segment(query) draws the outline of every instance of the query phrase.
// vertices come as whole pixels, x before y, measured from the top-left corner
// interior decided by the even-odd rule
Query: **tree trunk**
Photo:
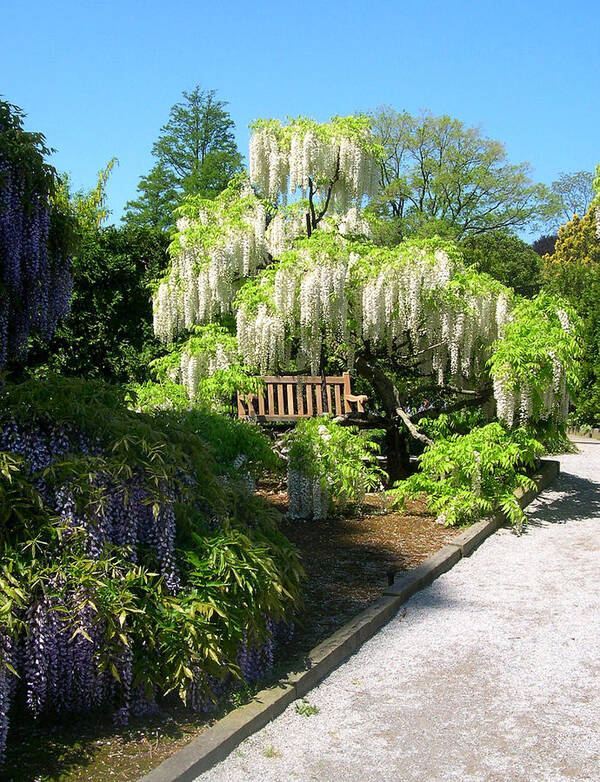
[[[406,478],[411,474],[410,465],[409,442],[405,432],[401,431],[392,421],[391,424],[387,430],[386,435],[387,470],[389,478],[389,483],[387,488],[391,488],[396,481]]]

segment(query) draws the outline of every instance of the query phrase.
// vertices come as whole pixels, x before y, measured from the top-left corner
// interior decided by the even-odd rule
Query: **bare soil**
[[[387,572],[413,568],[457,535],[457,531],[439,526],[419,502],[409,503],[405,513],[394,512],[384,495],[369,495],[361,510],[348,510],[345,515],[318,522],[282,522],[282,530],[298,548],[307,574],[304,610],[298,617],[295,637],[282,659],[278,674],[290,668],[312,648],[380,596],[387,582]],[[216,713],[212,719],[191,715],[183,709],[172,709],[155,717],[134,719],[126,730],[115,731],[109,718],[78,718],[69,724],[44,722],[11,727],[7,759],[0,779],[15,782],[83,782],[92,779],[96,782],[133,782],[209,727],[223,712]],[[266,485],[259,491],[273,505],[285,512],[288,496],[275,485]],[[239,695],[227,707],[239,706]]]

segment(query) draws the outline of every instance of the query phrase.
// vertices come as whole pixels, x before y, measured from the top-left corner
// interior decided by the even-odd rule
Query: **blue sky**
[[[325,5],[294,0],[217,3],[155,0],[20,2],[3,2],[0,8],[0,95],[27,111],[26,128],[42,131],[56,152],[52,162],[61,171],[69,171],[75,187],[93,187],[97,173],[115,155],[120,161],[108,184],[108,204],[117,222],[126,201],[134,197],[138,180],[152,165],[150,150],[172,105],[197,84],[218,91],[218,98],[228,101],[241,151],[247,155],[248,123],[258,117],[305,114],[321,120],[387,104],[399,110],[429,109],[436,114],[447,113],[470,125],[480,125],[485,135],[504,142],[511,162],[530,161],[536,180],[550,183],[561,171],[591,170],[600,160],[600,3],[584,0],[570,10],[564,2],[529,0],[396,2],[335,0]]]

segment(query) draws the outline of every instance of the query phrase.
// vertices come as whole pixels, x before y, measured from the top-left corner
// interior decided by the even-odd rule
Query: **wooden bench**
[[[237,402],[238,418],[251,418],[260,421],[274,421],[284,422],[326,413],[339,416],[353,412],[352,404],[356,405],[356,412],[364,412],[364,404],[368,398],[364,395],[355,395],[351,393],[350,375],[346,372],[341,377],[307,377],[299,376],[261,377],[265,389],[257,394],[237,394]],[[323,390],[323,379],[326,383]]]

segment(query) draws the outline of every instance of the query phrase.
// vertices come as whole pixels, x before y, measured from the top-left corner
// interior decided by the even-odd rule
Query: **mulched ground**
[[[282,530],[299,549],[307,575],[304,610],[298,620],[295,638],[283,658],[280,671],[289,670],[312,648],[379,597],[387,583],[387,570],[405,570],[416,566],[458,534],[457,530],[442,528],[417,502],[409,503],[405,514],[394,512],[383,495],[369,495],[360,512],[355,510],[341,517],[318,522],[283,522]],[[97,782],[132,782],[182,747],[211,724],[182,711],[134,721],[127,730],[115,733],[110,720],[78,719],[70,725],[43,724],[18,728],[12,731],[6,765],[0,779],[18,782],[83,782],[91,779]],[[288,496],[272,484],[263,486],[260,492],[272,504],[285,512]]]
[[[306,652],[379,598],[387,584],[387,573],[411,569],[458,535],[457,530],[440,526],[426,511],[422,503],[408,501],[406,513],[401,514],[393,511],[383,495],[369,495],[361,510],[350,515],[317,522],[284,522],[282,530],[301,552],[302,561],[308,577],[305,589],[305,606],[296,633],[292,653]],[[272,498],[285,509],[286,495],[282,494]]]

